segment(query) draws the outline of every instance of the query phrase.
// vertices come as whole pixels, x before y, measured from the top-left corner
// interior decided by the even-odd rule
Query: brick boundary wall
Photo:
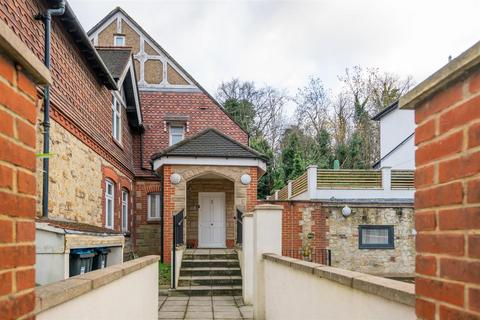
[[[51,80],[48,72],[26,47],[20,45],[18,40],[0,20],[0,204],[0,319],[4,320],[15,319],[34,319],[35,297],[35,222],[36,190],[36,159],[35,155],[36,133],[35,123],[37,115],[37,105],[38,101],[36,85],[29,75],[17,62],[31,70],[36,67],[41,68],[43,73]],[[2,49],[5,49],[16,61],[12,61]]]
[[[328,243],[327,234],[328,230],[327,219],[327,213],[320,202],[302,201],[263,200],[260,202],[283,206],[282,221],[282,255],[289,256],[296,258],[302,258],[300,255],[305,240],[303,239],[309,232],[313,232],[314,238],[309,241],[312,249],[312,259],[322,259],[321,255],[323,254],[321,250],[328,248]],[[305,223],[311,223],[311,231],[306,230],[302,230]],[[304,216],[305,209],[308,216],[308,222]]]
[[[435,93],[416,107],[416,167],[415,178],[417,191],[415,196],[416,224],[417,235],[416,242],[417,257],[416,266],[417,277],[416,282],[416,313],[419,319],[480,319],[480,72],[478,68],[470,74],[463,72],[461,79],[449,84],[441,91]]]

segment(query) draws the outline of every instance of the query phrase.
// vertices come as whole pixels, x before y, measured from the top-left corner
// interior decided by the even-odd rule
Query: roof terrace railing
[[[412,170],[392,170],[391,173],[391,186],[392,190],[396,190],[413,189],[415,188],[414,181],[414,171]]]
[[[378,170],[326,170],[322,169],[317,171],[317,188],[320,189],[382,189],[382,171]]]
[[[333,170],[319,169],[315,166],[309,166],[306,172],[296,179],[288,182],[288,184],[281,189],[275,192],[271,199],[278,200],[292,200],[329,199],[413,199],[414,183],[414,170],[392,170],[386,167],[379,170],[363,170],[345,169]]]

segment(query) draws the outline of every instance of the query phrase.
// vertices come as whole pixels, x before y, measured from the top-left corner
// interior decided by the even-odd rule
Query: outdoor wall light
[[[170,177],[170,182],[174,185],[175,185],[179,184],[181,180],[181,176],[177,173],[173,173]]]
[[[245,185],[246,185],[250,184],[251,180],[251,176],[247,174],[243,174],[240,179],[242,184]]]
[[[352,212],[350,207],[348,207],[347,205],[343,207],[342,210],[342,214],[345,218],[346,217],[350,216]]]

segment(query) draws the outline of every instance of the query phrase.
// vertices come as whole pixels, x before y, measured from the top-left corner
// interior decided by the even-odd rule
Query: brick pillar
[[[405,106],[416,107],[415,115],[417,126],[415,133],[416,153],[416,168],[415,177],[416,191],[415,198],[416,248],[417,252],[416,263],[417,278],[416,283],[416,313],[419,319],[480,319],[480,73],[478,65],[472,66],[472,61],[478,61],[480,45],[476,45],[473,50],[465,53],[421,84],[404,98]],[[421,95],[429,98],[421,100]],[[477,60],[471,60],[475,54]]]
[[[35,306],[35,230],[36,178],[35,174],[36,164],[35,150],[36,138],[36,131],[35,126],[37,114],[36,105],[38,101],[35,84],[30,74],[23,69],[34,71],[39,67],[41,72],[35,71],[37,81],[46,82],[51,81],[48,71],[6,26],[1,20],[0,22],[0,319],[12,319],[32,317]],[[41,80],[41,74],[49,78]]]
[[[251,182],[247,187],[247,199],[246,208],[247,212],[251,211],[256,206],[258,201],[257,198],[258,171],[257,167],[252,167],[251,166],[249,175],[251,176]]]
[[[165,165],[163,169],[163,204],[164,208],[163,215],[163,247],[163,255],[165,263],[170,263],[171,259],[172,245],[172,229],[173,225],[174,203],[173,199],[175,191],[173,186],[170,181],[170,177],[172,173],[172,167],[169,165]]]

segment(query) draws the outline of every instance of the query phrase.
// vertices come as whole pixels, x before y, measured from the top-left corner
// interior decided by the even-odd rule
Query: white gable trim
[[[140,39],[139,52],[134,54],[134,58],[138,60],[140,65],[140,79],[138,79],[138,85],[140,89],[148,89],[152,90],[159,89],[181,89],[186,90],[190,89],[195,91],[199,89],[195,84],[195,82],[178,67],[175,62],[170,59],[161,48],[156,45],[142,32],[131,22],[129,18],[124,15],[120,12],[117,12],[95,31],[89,38],[93,41],[95,45],[98,45],[98,37],[101,32],[113,22],[116,22],[116,33],[122,33],[121,26],[123,21],[138,34]],[[159,84],[150,84],[145,81],[144,75],[145,63],[148,60],[158,60],[162,62],[163,66],[162,82]],[[188,84],[186,85],[178,85],[170,84],[167,79],[167,66],[168,64],[186,80]],[[145,42],[149,44],[158,54],[154,55],[147,54],[145,51]]]
[[[153,161],[153,169],[156,171],[164,165],[190,165],[223,166],[230,166],[253,167],[257,167],[262,170],[263,173],[266,172],[266,163],[260,159],[242,158],[231,158],[209,157],[191,157],[169,156],[165,156],[160,158]]]

